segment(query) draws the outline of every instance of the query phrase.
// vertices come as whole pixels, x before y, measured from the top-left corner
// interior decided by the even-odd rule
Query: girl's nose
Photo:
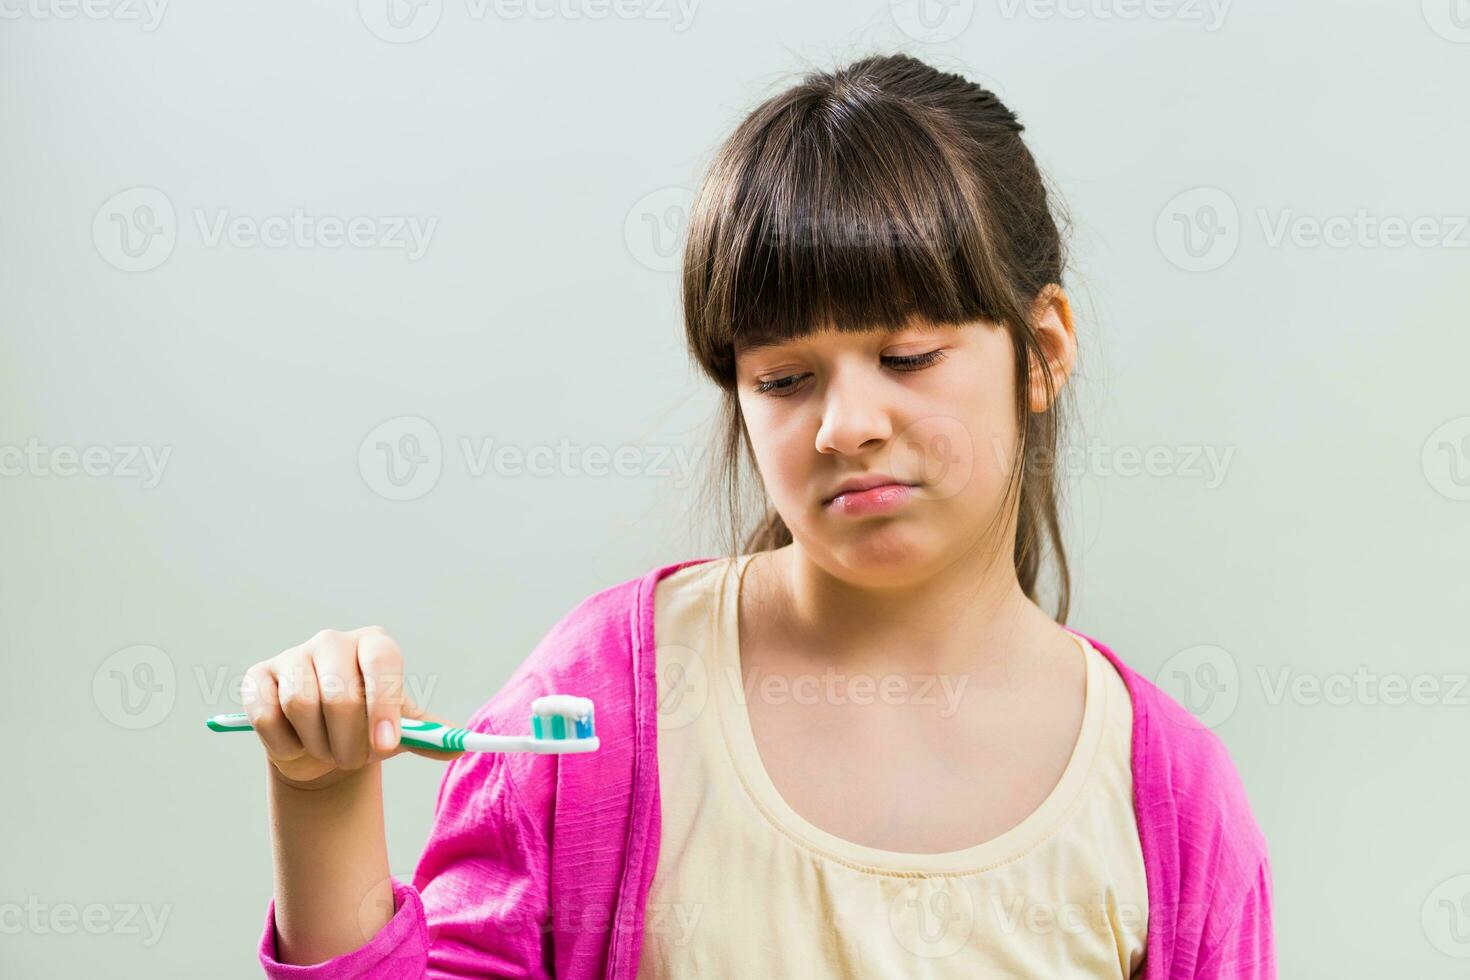
[[[818,452],[849,455],[871,450],[887,441],[893,434],[891,418],[871,380],[849,371],[846,378],[832,377],[826,388],[822,420],[815,440]]]

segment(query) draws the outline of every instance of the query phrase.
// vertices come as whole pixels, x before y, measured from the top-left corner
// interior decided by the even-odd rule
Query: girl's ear
[[[1046,357],[1046,364],[1031,363],[1029,375],[1029,407],[1032,412],[1042,412],[1051,407],[1046,389],[1046,374],[1050,373],[1054,394],[1059,393],[1072,371],[1076,361],[1077,345],[1069,302],[1065,293],[1058,284],[1048,284],[1038,295],[1032,310],[1032,328]]]

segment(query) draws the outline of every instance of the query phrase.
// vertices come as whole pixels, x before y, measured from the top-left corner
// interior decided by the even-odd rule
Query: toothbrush
[[[593,703],[590,699],[566,695],[546,695],[533,700],[531,707],[532,734],[520,736],[486,734],[418,719],[402,718],[400,722],[400,742],[420,747],[446,751],[492,752],[525,752],[541,754],[566,754],[592,752],[599,748],[599,740],[594,731]],[[206,719],[206,726],[214,732],[253,731],[248,715],[241,712],[216,715]]]

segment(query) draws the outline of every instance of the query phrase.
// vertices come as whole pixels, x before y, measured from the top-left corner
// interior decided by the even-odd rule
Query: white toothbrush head
[[[589,739],[595,736],[593,702],[588,698],[569,695],[547,695],[534,699],[531,705],[532,734],[535,739],[555,741],[573,739]]]

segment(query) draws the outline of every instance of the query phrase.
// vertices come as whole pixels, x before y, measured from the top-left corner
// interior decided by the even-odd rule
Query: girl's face
[[[853,584],[894,585],[917,580],[957,561],[979,544],[1002,504],[1019,435],[1014,414],[1014,352],[1005,327],[987,322],[939,327],[917,321],[903,330],[848,333],[828,329],[772,346],[738,345],[735,352],[739,401],[766,490],[797,543],[818,565]],[[1051,361],[1055,386],[1061,387],[1074,359],[1075,341],[1064,294],[1051,289],[1038,300],[1034,324]],[[832,499],[847,480],[885,476],[909,488]],[[1029,401],[1033,412],[1047,407],[1043,378],[1034,370]],[[999,524],[1008,561],[1011,523]]]

